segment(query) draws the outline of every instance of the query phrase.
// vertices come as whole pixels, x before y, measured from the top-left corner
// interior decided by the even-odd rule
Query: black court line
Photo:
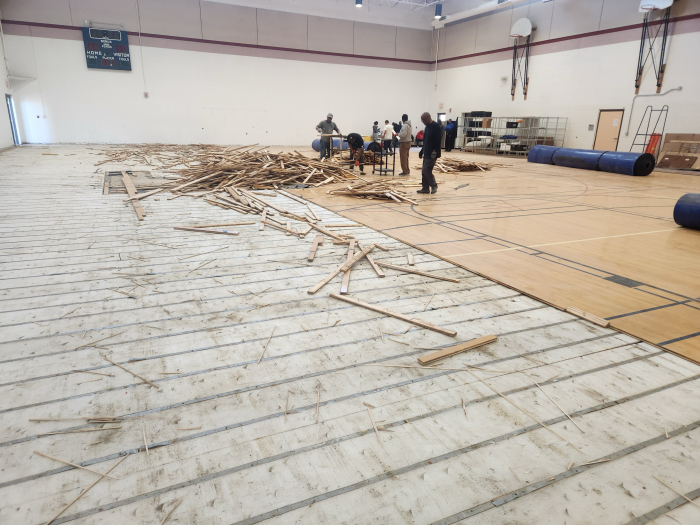
[[[364,480],[358,483],[316,496],[237,522],[231,525],[251,525],[333,497],[383,481],[420,468],[425,468],[451,458],[472,452],[517,436],[531,433],[542,428],[538,423],[526,427],[522,427],[508,433],[428,459]],[[209,474],[171,486],[103,505],[55,520],[57,524],[68,522],[101,512],[128,505],[177,490],[226,476],[262,464],[283,459],[289,455],[293,455],[335,444],[357,436],[353,434],[322,443],[314,444],[305,448],[252,462]],[[636,400],[699,379],[700,375],[696,375],[654,389],[589,407],[570,414],[571,417],[578,417]],[[690,431],[700,426],[699,421],[668,433],[674,435]],[[543,422],[547,426],[569,420],[563,415]],[[481,398],[476,401],[495,400],[500,396],[495,395]],[[452,407],[447,407],[444,411],[462,409],[461,403]],[[391,426],[400,426],[406,424],[404,419],[391,424]],[[630,453],[639,449],[640,445],[629,447]],[[374,429],[367,429],[356,434],[364,435]],[[667,440],[665,434],[656,439]],[[416,416],[413,420],[423,419],[423,416]]]
[[[578,466],[566,471],[561,472],[547,479],[532,484],[492,500],[470,508],[448,517],[434,522],[430,525],[451,525],[460,521],[493,509],[552,485],[562,480],[570,478],[579,474],[608,464],[612,461],[622,458],[640,450],[663,442],[672,437],[676,437],[696,429],[700,427],[700,420],[690,424],[661,435],[625,448],[592,461],[599,463]],[[700,488],[696,491],[700,494]]]
[[[179,438],[161,442],[148,444],[149,449],[173,445],[179,442],[198,439],[229,430],[243,427],[269,420],[283,417],[283,413],[276,412],[250,420],[246,420],[205,431],[190,434]],[[418,378],[380,388],[348,395],[321,402],[318,407],[322,407],[332,404],[382,391],[457,373],[452,370]],[[540,384],[548,385],[614,368],[663,354],[663,351],[658,353],[634,357],[628,360],[586,370],[547,381]],[[21,483],[71,470],[76,467],[66,466],[1,483],[0,488]],[[129,449],[104,456],[83,461],[79,465],[86,466],[108,461],[130,453],[136,453],[146,449],[140,446],[137,448]],[[408,422],[414,422],[418,420],[439,415],[461,407],[459,404],[408,418]],[[580,356],[567,358],[551,364],[560,364],[567,361],[632,345],[635,343],[629,343],[624,345],[604,349]],[[316,409],[316,403],[287,410],[287,415]],[[497,399],[495,395],[478,398],[464,404],[468,406],[482,402]],[[506,394],[524,392],[534,389],[536,385],[530,385],[506,391]],[[395,422],[386,424],[385,427],[397,427],[406,423],[406,418]],[[494,363],[508,361],[518,357],[517,356],[496,360],[487,363]],[[140,413],[123,416],[128,418],[139,417]],[[370,428],[356,434],[363,435],[374,429]],[[550,351],[557,348],[544,349],[539,352]],[[347,366],[346,368],[352,368],[366,364]],[[576,346],[574,343],[560,347]],[[84,428],[89,426],[83,425],[75,428]],[[415,354],[419,352],[411,352],[405,355]],[[329,443],[336,442],[332,439]],[[386,358],[378,361],[386,361]],[[30,440],[25,438],[23,442]]]
[[[700,336],[700,332],[696,332],[691,334],[690,334],[673,339],[665,341],[657,344],[660,346],[668,345],[670,344],[681,341]]]
[[[688,503],[686,499],[680,496],[648,512],[643,515],[628,522],[624,525],[644,525],[652,522],[656,523],[655,520],[669,512]],[[688,499],[693,500],[700,497],[700,488],[699,488],[685,494]]]

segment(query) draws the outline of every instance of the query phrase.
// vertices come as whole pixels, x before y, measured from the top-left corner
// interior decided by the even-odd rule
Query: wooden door
[[[619,136],[622,124],[624,110],[600,110],[598,122],[593,148],[594,150],[609,151],[616,151],[617,149]]]

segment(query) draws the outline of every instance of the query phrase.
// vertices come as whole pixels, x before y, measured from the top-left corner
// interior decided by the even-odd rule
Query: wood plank
[[[407,261],[409,266],[414,266],[414,258],[412,253],[408,253],[407,256]]]
[[[135,197],[130,197],[130,200],[140,200],[146,198],[163,191],[170,191],[171,193],[180,189],[202,181],[215,176],[221,173],[220,171],[212,173],[200,178],[173,188],[166,187],[155,190],[134,196]]]
[[[567,312],[589,321],[602,327],[608,327],[610,323],[607,320],[594,315],[575,307],[569,307],[565,309]]]
[[[322,280],[306,292],[312,294],[316,292],[326,284],[332,280],[336,275],[349,269],[376,246],[372,244],[366,248],[363,249],[353,257],[353,259],[338,267],[332,271]]]
[[[438,332],[451,337],[455,337],[458,333],[456,331],[450,330],[428,322],[409,317],[405,315],[395,312],[367,303],[349,297],[345,297],[338,294],[330,293],[330,297],[350,303],[354,305],[369,309],[388,316],[394,317],[415,325]]]
[[[351,269],[349,269],[344,272],[341,287],[340,294],[348,294],[348,289]],[[355,241],[353,238],[350,242],[347,255],[347,262],[351,261],[353,257],[354,253]]]
[[[317,234],[313,242],[312,247],[310,253],[308,257],[308,261],[311,262],[314,260],[317,250],[319,245],[323,244],[324,237],[320,234]]]
[[[122,171],[122,178],[127,192],[130,198],[137,196],[137,191],[134,185],[129,176],[126,172]],[[132,204],[135,212],[139,221],[142,221],[146,215],[144,210],[140,202],[132,200]]]
[[[426,365],[434,363],[438,361],[458,354],[496,341],[497,337],[493,335],[489,335],[478,338],[446,348],[419,358],[418,361],[421,365]]]
[[[382,267],[388,268],[407,273],[411,273],[427,277],[456,283],[460,283],[460,280],[439,275],[431,273],[423,272],[413,269],[391,264],[379,262],[378,265]]]
[[[259,231],[263,231],[264,230],[265,222],[267,215],[267,209],[265,209],[262,214],[261,219],[260,225],[259,227]]]
[[[197,232],[209,233],[218,234],[233,235],[237,235],[240,233],[235,231],[220,230],[216,230],[205,228],[180,227],[179,227],[172,227],[176,230],[181,230]]]

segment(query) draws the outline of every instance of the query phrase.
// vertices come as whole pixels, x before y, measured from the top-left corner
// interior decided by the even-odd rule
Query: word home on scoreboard
[[[131,70],[131,65],[127,32],[124,31],[92,28],[82,27],[87,66],[89,68],[120,70]]]

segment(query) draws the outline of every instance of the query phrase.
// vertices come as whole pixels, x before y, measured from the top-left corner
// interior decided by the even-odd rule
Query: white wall
[[[66,142],[138,142],[309,145],[316,136],[315,126],[330,110],[343,133],[356,132],[369,136],[373,121],[387,119],[395,122],[405,111],[416,123],[425,106],[429,74],[419,71],[263,58],[150,47],[144,47],[143,52],[149,98],[144,98],[139,47],[131,45],[132,72],[121,72],[86,69],[82,40],[66,40],[13,35],[6,35],[8,50],[21,76],[38,77],[39,81],[18,83],[15,89],[23,141],[35,143]],[[370,89],[388,85],[401,86],[389,96]]]
[[[530,83],[527,101],[523,100],[522,87],[519,82],[515,98],[512,102],[510,92],[511,59],[438,71],[438,88],[432,92],[432,108],[443,102],[445,108],[453,108],[452,117],[473,110],[493,111],[494,116],[560,116],[569,118],[565,146],[591,149],[595,131],[588,131],[588,124],[597,124],[598,110],[625,108],[623,123],[625,129],[630,116],[629,112],[634,94],[634,79],[640,43],[633,41],[604,46],[598,46],[533,56],[530,62]],[[698,50],[700,46],[700,32],[676,35],[672,37],[662,91],[681,85],[684,89],[659,98],[638,98],[635,105],[629,137],[621,133],[618,150],[628,151],[646,106],[651,104],[656,110],[668,103],[669,110],[666,132],[683,133],[700,133],[700,68],[688,65],[698,63]],[[655,77],[649,65],[639,93],[655,93]],[[505,83],[499,79],[504,76],[509,77]]]
[[[6,108],[5,98],[4,94],[12,94],[11,85],[8,80],[8,73],[3,59],[4,53],[1,39],[0,42],[0,81],[3,88],[0,103],[3,106],[0,109],[0,150],[14,145],[8,112]]]

